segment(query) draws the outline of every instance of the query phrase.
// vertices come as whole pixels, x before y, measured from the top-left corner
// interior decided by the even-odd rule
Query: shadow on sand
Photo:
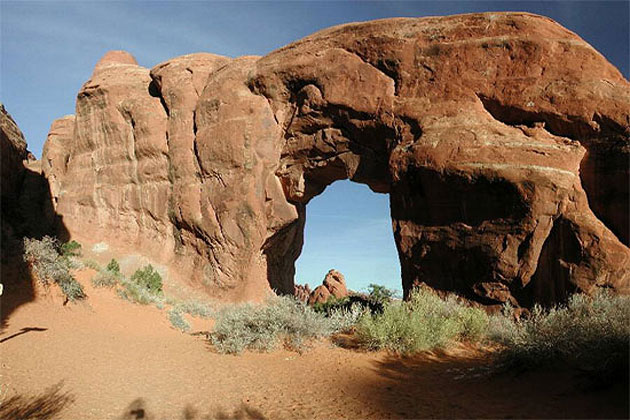
[[[43,420],[55,418],[69,405],[75,401],[75,397],[67,392],[62,391],[63,385],[61,382],[49,388],[39,395],[33,396],[16,395],[0,402],[0,419],[39,419]]]
[[[0,333],[4,331],[8,325],[7,321],[11,314],[20,306],[34,300],[35,294],[33,278],[27,265],[23,260],[23,238],[33,238],[40,239],[46,235],[56,236],[62,242],[69,240],[69,233],[63,222],[62,217],[55,212],[49,184],[45,176],[35,171],[25,168],[22,184],[18,197],[2,197],[2,215],[0,219],[2,236],[1,245],[1,256],[0,281],[3,285],[3,292],[0,298]]]
[[[226,410],[219,408],[206,412],[197,409],[191,405],[187,405],[184,409],[181,416],[185,420],[235,420],[239,419],[248,420],[266,420],[266,417],[258,410],[246,404],[242,403],[239,407],[231,410]],[[152,420],[164,417],[148,410],[146,402],[143,398],[138,398],[128,405],[120,419],[121,420]]]
[[[18,332],[11,335],[7,337],[0,339],[0,343],[3,343],[18,336],[34,331],[46,331],[47,329],[48,328],[32,327],[27,327],[23,328]]]
[[[575,371],[565,370],[538,370],[518,374],[498,370],[493,364],[494,359],[490,353],[477,351],[469,354],[457,354],[435,353],[406,357],[390,355],[374,362],[375,375],[361,383],[349,384],[349,388],[355,386],[366,402],[376,405],[380,411],[389,413],[391,418],[628,418],[628,383],[618,383],[612,387],[596,391],[585,389]]]

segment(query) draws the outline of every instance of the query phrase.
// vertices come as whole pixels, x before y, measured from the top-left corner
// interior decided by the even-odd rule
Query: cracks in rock
[[[195,157],[195,163],[197,170],[197,175],[199,179],[200,179],[208,175],[203,167],[201,158],[199,152],[197,138],[197,133],[196,114],[196,110],[193,110],[192,118],[193,124],[193,153]]]
[[[164,110],[167,116],[170,117],[170,112],[165,100],[161,92],[160,86],[157,80],[151,74],[152,80],[149,84],[148,89],[150,96],[155,97],[159,99]]]

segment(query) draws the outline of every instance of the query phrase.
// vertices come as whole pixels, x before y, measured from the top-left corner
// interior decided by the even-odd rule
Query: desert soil
[[[216,354],[201,336],[183,334],[171,327],[165,311],[121,301],[112,291],[88,287],[90,271],[86,270],[78,276],[90,296],[84,303],[64,305],[56,295],[38,293],[29,301],[12,310],[4,320],[0,336],[2,413],[31,413],[37,418],[90,419],[331,418],[592,418],[628,418],[628,389],[623,386],[597,391],[584,389],[573,372],[552,372],[487,374],[493,360],[487,352],[461,347],[445,353],[403,358],[381,352],[371,353],[337,347],[324,340],[303,354],[283,350],[266,353],[247,352],[238,356]],[[205,329],[204,323],[194,323],[194,330]]]

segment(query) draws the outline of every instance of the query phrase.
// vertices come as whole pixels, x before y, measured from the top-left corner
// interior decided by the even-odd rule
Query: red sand
[[[284,350],[265,354],[248,352],[239,356],[219,355],[202,338],[180,333],[171,327],[164,311],[123,301],[111,291],[87,287],[88,299],[84,303],[63,305],[59,297],[39,296],[11,312],[0,335],[2,414],[10,408],[24,411],[39,396],[44,396],[33,410],[46,418],[81,419],[139,418],[152,419],[265,418],[455,418],[628,417],[627,389],[622,386],[598,392],[581,390],[571,372],[484,375],[482,369],[490,363],[489,355],[461,347],[446,354],[401,358],[382,353],[367,353],[344,349],[323,341],[302,355]],[[78,276],[83,285],[89,284],[89,270]]]

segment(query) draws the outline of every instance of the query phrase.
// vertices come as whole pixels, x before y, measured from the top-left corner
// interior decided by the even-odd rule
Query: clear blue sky
[[[50,124],[55,118],[73,113],[76,94],[81,86],[89,77],[96,62],[107,50],[122,49],[131,52],[142,66],[150,67],[169,58],[188,53],[205,51],[234,57],[249,54],[262,55],[323,28],[342,23],[400,16],[416,17],[487,11],[527,11],[549,16],[578,34],[596,48],[629,78],[629,2],[581,1],[515,2],[451,1],[390,2],[127,2],[32,1],[14,2],[0,0],[1,49],[0,54],[0,98],[25,134],[31,151],[39,158]],[[387,196],[373,193],[364,186],[345,181],[335,183],[309,204],[304,251],[297,264],[297,281],[318,284],[329,267],[337,268],[346,275],[350,288],[363,289],[372,281],[400,289],[399,265],[393,242]]]

